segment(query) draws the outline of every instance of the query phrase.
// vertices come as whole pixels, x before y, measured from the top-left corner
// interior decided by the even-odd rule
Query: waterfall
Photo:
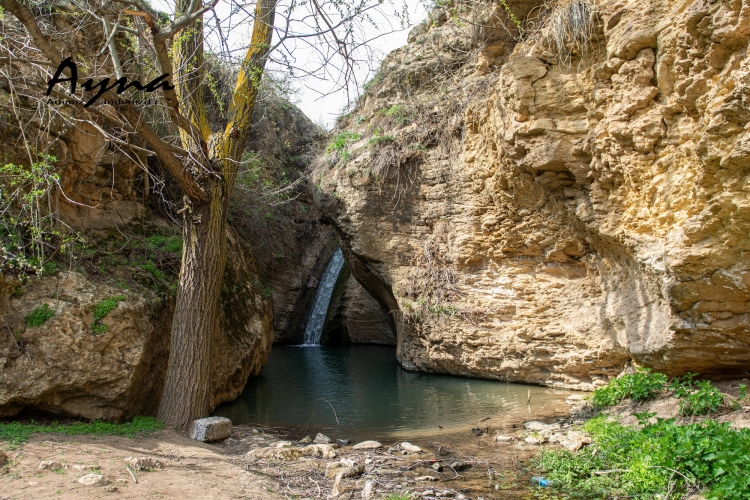
[[[339,247],[330,260],[325,269],[317,288],[305,331],[303,339],[303,345],[319,345],[323,328],[334,287],[344,263],[342,251]]]

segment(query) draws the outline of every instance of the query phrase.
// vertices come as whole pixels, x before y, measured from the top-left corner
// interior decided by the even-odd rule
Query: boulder
[[[400,444],[400,448],[405,451],[411,453],[421,453],[422,449],[419,447],[408,442],[403,442],[401,443]]]
[[[199,419],[192,422],[189,429],[189,434],[190,438],[196,440],[204,442],[209,442],[221,440],[230,436],[232,427],[231,419],[222,417],[210,417]]]

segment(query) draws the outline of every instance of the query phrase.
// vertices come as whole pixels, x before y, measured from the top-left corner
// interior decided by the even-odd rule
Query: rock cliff
[[[746,374],[750,361],[750,217],[747,177],[750,166],[748,5],[741,1],[679,0],[627,1],[617,0],[509,1],[507,6],[525,30],[522,38],[502,3],[452,1],[434,11],[427,22],[411,31],[408,45],[390,54],[354,111],[337,123],[337,138],[315,171],[334,205],[329,214],[340,236],[352,274],[396,318],[399,358],[403,366],[418,370],[590,389],[634,362],[674,375],[690,371],[716,377]]]

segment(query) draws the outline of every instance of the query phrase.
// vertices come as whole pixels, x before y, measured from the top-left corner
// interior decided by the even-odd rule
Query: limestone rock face
[[[352,114],[339,122],[337,130],[356,132],[345,159],[327,155],[316,171],[336,203],[331,213],[343,242],[345,256],[355,278],[394,314],[398,332],[398,358],[410,369],[591,389],[633,362],[673,374],[695,371],[708,376],[737,375],[750,367],[750,211],[746,177],[750,167],[749,60],[746,56],[750,20],[741,3],[674,0],[634,2],[596,1],[592,41],[567,64],[540,35],[518,44],[506,30],[487,28],[481,46],[471,45],[476,38],[439,10],[410,35],[410,44],[386,57],[379,76]],[[541,3],[510,0],[511,9],[520,20]],[[501,6],[488,3],[484,19],[508,22]]]
[[[29,281],[20,287],[20,297],[15,291],[20,282],[8,276],[0,276],[0,312],[17,339],[12,338],[5,327],[0,338],[0,416],[13,416],[25,408],[93,419],[121,420],[139,415],[156,415],[168,362],[173,302],[150,293],[140,295],[95,281],[78,272],[70,271]],[[214,339],[212,361],[212,406],[236,398],[242,390],[249,375],[256,374],[267,360],[273,338],[271,302],[253,280],[257,272],[251,253],[230,231],[223,309],[222,328]],[[119,296],[126,297],[101,321],[109,330],[97,335],[92,329],[94,306],[104,299]],[[34,309],[47,304],[55,315],[39,326],[28,326],[24,320]]]

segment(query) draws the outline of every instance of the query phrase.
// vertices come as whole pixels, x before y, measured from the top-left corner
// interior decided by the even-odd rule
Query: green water
[[[371,346],[321,347],[274,346],[268,363],[256,377],[250,377],[244,391],[236,401],[218,407],[214,415],[229,417],[235,424],[282,425],[315,429],[327,429],[371,436],[405,435],[416,431],[477,424],[486,418],[519,421],[532,419],[540,407],[561,404],[570,392],[536,386],[413,372],[402,369],[397,361],[394,348]],[[532,404],[526,405],[530,389]]]

